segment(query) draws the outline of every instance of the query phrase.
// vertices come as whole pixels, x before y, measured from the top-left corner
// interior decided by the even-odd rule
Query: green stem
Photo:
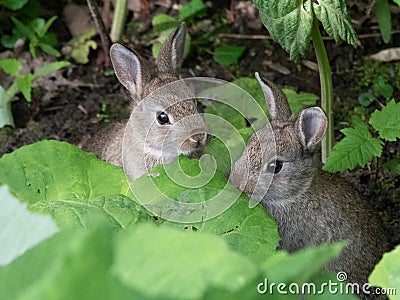
[[[317,59],[320,78],[321,94],[321,106],[325,113],[328,119],[328,125],[326,133],[324,138],[322,142],[322,162],[325,163],[331,149],[332,149],[334,140],[334,124],[332,104],[333,102],[333,90],[331,72],[328,58],[327,54],[321,35],[318,24],[318,20],[315,19],[313,23],[312,31],[311,35]]]
[[[0,128],[4,128],[3,127],[8,125],[14,127],[15,127],[14,121],[11,110],[11,102],[7,102],[4,106],[0,106]]]
[[[123,32],[125,21],[127,10],[128,0],[117,0],[116,3],[115,10],[113,15],[113,19],[111,31],[110,35],[112,42],[115,42],[120,40]]]

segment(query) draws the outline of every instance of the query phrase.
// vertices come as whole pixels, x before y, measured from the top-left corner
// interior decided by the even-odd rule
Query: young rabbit
[[[181,23],[177,29],[167,38],[160,50],[158,58],[154,62],[150,62],[119,44],[113,44],[110,50],[111,59],[117,78],[129,91],[133,100],[133,110],[129,121],[114,124],[99,131],[83,149],[94,152],[103,160],[119,166],[123,165],[128,176],[132,179],[136,179],[158,164],[171,162],[173,158],[181,154],[188,155],[205,145],[207,138],[205,122],[197,110],[197,103],[189,89],[183,82],[169,88],[160,88],[179,79],[179,69],[182,63],[186,31],[185,23]],[[189,99],[184,101],[178,101],[181,99]]]
[[[291,252],[325,243],[348,240],[349,244],[338,258],[327,265],[324,271],[337,272],[342,271],[347,273],[349,282],[360,283],[360,290],[363,284],[368,282],[369,275],[385,250],[386,245],[383,231],[374,213],[361,199],[358,193],[342,179],[336,175],[326,173],[321,170],[319,161],[314,154],[314,150],[324,136],[328,121],[323,111],[318,107],[304,108],[297,117],[293,116],[286,98],[277,87],[256,73],[256,77],[263,90],[271,119],[270,125],[256,132],[249,140],[244,152],[235,164],[230,175],[231,181],[253,199],[259,200],[277,222],[281,239],[280,248]]]

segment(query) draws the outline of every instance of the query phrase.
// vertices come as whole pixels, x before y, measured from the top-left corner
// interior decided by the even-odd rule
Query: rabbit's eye
[[[280,172],[283,166],[283,162],[279,160],[273,160],[275,161],[271,161],[267,166],[267,170],[268,172],[276,174]]]
[[[164,112],[162,112],[158,114],[157,119],[157,120],[160,125],[170,124],[170,121],[168,115]]]

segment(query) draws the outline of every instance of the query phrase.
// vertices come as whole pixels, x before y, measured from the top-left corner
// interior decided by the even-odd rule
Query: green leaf
[[[15,11],[20,9],[29,1],[27,0],[1,0],[0,3],[0,5],[3,5],[9,9],[10,9]]]
[[[343,171],[347,169],[352,169],[358,166],[363,167],[375,157],[379,157],[381,155],[383,142],[379,139],[372,137],[367,125],[361,121],[354,122],[354,128],[345,128],[340,131],[345,134],[344,138],[334,146],[323,168],[326,171],[332,172]]]
[[[313,10],[318,20],[320,20],[326,32],[336,41],[342,40],[350,44],[354,45],[356,42],[356,34],[354,29],[352,25],[350,17],[347,11],[346,4],[345,0],[320,0],[322,1],[313,2]]]
[[[5,154],[0,160],[0,184],[7,184],[16,197],[22,201],[28,203],[33,210],[52,214],[55,218],[56,223],[62,226],[70,224],[74,227],[90,227],[91,216],[84,217],[85,214],[100,212],[105,215],[110,224],[121,227],[128,226],[130,218],[126,217],[127,213],[132,214],[132,220],[142,215],[137,206],[128,205],[126,198],[115,198],[116,194],[129,195],[129,189],[124,173],[122,169],[97,159],[94,154],[87,153],[76,147],[65,142],[51,141],[42,141],[37,143],[22,147],[10,154]],[[120,210],[115,209],[119,206],[125,208]]]
[[[32,213],[27,210],[26,204],[21,203],[13,196],[9,193],[7,186],[0,186],[0,228],[2,229],[2,233],[0,236],[0,244],[2,245],[0,251],[0,266],[7,264],[37,244],[51,236],[59,230],[50,217]]]
[[[60,57],[61,55],[61,53],[53,47],[50,45],[45,43],[39,42],[38,45],[42,50],[43,51],[46,53],[56,57]]]
[[[310,93],[298,93],[291,89],[285,88],[281,90],[283,91],[283,92],[286,96],[288,100],[291,110],[293,114],[297,114],[304,108],[310,106],[315,106],[318,98],[318,96],[314,94]]]
[[[18,39],[18,37],[14,35],[12,36],[6,35],[2,35],[1,39],[1,43],[4,47],[9,48],[14,48],[14,46],[15,44]]]
[[[159,33],[166,31],[172,32],[172,30],[178,26],[179,22],[174,18],[168,15],[164,14],[157,14],[152,20],[152,25],[155,31]]]
[[[157,58],[161,45],[165,40],[179,24],[179,22],[171,16],[163,14],[160,14],[155,16],[152,20],[152,24],[154,29],[159,35],[159,41],[154,43],[152,46],[152,54],[154,58]],[[191,40],[190,35],[186,33],[185,39],[184,56],[185,58],[189,52]]]
[[[181,6],[179,10],[179,21],[183,21],[196,17],[201,17],[205,16],[205,13],[207,8],[204,3],[203,0],[191,0],[191,1]]]
[[[29,28],[24,24],[17,19],[13,17],[11,17],[11,18],[13,22],[16,27],[17,31],[25,38],[31,40],[35,37],[35,33]]]
[[[393,98],[387,105],[383,107],[381,111],[375,110],[372,114],[369,122],[379,133],[381,138],[385,139],[389,141],[396,141],[397,138],[400,138],[400,103],[396,103]]]
[[[11,76],[17,76],[21,70],[22,68],[22,64],[20,60],[14,59],[1,59],[0,62],[0,68],[5,72]]]
[[[57,234],[32,249],[5,267],[0,267],[0,293],[4,299],[33,300],[76,299],[92,300],[97,299],[117,299],[121,300],[136,299],[143,299],[143,296],[124,286],[111,274],[110,270],[113,260],[112,242],[113,238],[112,232],[106,227],[101,227],[97,230],[88,232],[77,232],[65,231]]]
[[[275,254],[267,259],[262,265],[262,269],[269,280],[276,283],[283,282],[289,283],[293,282],[302,283],[309,281],[315,273],[320,271],[323,266],[328,262],[339,255],[346,244],[346,242],[339,242],[332,244],[325,244],[315,247],[299,251],[292,254],[283,251],[279,251]]]
[[[218,46],[215,50],[213,55],[213,59],[222,66],[225,67],[235,64],[236,64],[244,52],[246,48],[245,46]]]
[[[297,61],[306,54],[310,46],[310,39],[313,20],[312,1],[308,0],[253,0],[260,12],[260,16],[263,23],[269,32],[272,38],[282,46],[290,55],[290,59]]]
[[[210,232],[222,236],[235,251],[247,255],[253,260],[258,262],[262,261],[275,251],[279,240],[275,222],[260,205],[249,209],[249,199],[226,180],[225,174],[219,170],[215,170],[214,174],[203,186],[193,185],[207,177],[207,164],[203,163],[201,169],[197,160],[191,160],[186,157],[182,156],[169,165],[160,165],[148,172],[154,176],[145,175],[134,181],[131,186],[135,196],[141,203],[147,203],[148,209],[157,210],[158,203],[164,203],[158,200],[162,199],[160,192],[174,200],[174,202],[166,202],[171,208],[171,213],[178,214],[183,218],[188,218],[185,223],[180,223],[165,221],[160,224],[175,227],[185,230],[190,230]],[[216,212],[221,213],[215,217],[204,222],[190,221],[193,216],[200,221]],[[169,212],[164,210],[163,214],[157,211],[157,215],[161,215],[166,219]],[[217,195],[219,201],[219,206],[212,206]],[[193,207],[193,203],[199,203],[197,210]],[[173,204],[178,208],[173,211]],[[195,177],[199,173],[199,179]],[[193,188],[188,187],[191,183]],[[212,210],[216,207],[218,211]],[[157,189],[158,193],[153,190]]]
[[[186,233],[168,228],[158,228],[153,225],[145,224],[131,230],[121,231],[117,237],[115,244],[115,261],[112,271],[124,284],[148,296],[156,298],[185,299],[200,299],[211,286],[229,291],[237,291],[251,281],[257,274],[256,267],[247,259],[233,252],[227,246],[221,239],[213,235],[204,233]],[[157,247],[153,242],[157,241]]]
[[[393,87],[389,84],[387,83],[385,78],[383,76],[379,76],[373,80],[373,87],[374,91],[378,93],[387,99],[389,99],[392,97],[393,93]]]
[[[389,169],[400,175],[400,161],[395,159],[391,160],[385,163],[384,166]]]
[[[396,300],[400,299],[400,295],[395,289],[400,287],[400,246],[398,246],[390,252],[384,254],[381,260],[375,267],[373,271],[369,277],[369,281],[372,285],[384,288],[389,292],[389,288],[392,293],[388,294],[390,300]]]
[[[25,74],[25,75],[17,79],[17,86],[20,91],[21,89],[21,91],[25,98],[28,102],[31,102],[31,94],[32,82],[34,79],[34,75],[32,74]]]
[[[69,66],[71,64],[67,61],[59,61],[57,62],[51,63],[44,66],[37,70],[34,74],[35,78],[37,78],[45,76],[49,74],[65,67]]]
[[[375,4],[375,13],[378,21],[379,29],[380,29],[383,40],[385,43],[389,43],[391,39],[391,14],[389,2],[388,0],[377,0]]]
[[[46,21],[44,26],[41,31],[40,31],[38,35],[41,37],[42,37],[46,34],[50,27],[58,17],[59,16],[53,16],[48,20]]]
[[[77,62],[81,64],[85,64],[89,62],[89,58],[88,58],[90,51],[91,47],[93,49],[97,49],[97,43],[90,39],[96,35],[96,32],[94,28],[90,28],[82,34],[71,39],[68,43],[73,49],[71,55],[76,61]]]
[[[140,205],[134,202],[130,198],[118,194],[114,195],[99,196],[91,199],[73,200],[63,200],[49,201],[45,200],[34,203],[29,206],[30,210],[42,214],[50,215],[56,222],[60,228],[92,228],[101,223],[105,223],[116,229],[127,228],[141,222],[154,222],[154,218]]]
[[[373,96],[371,92],[365,92],[367,93],[362,93],[358,98],[359,103],[364,107],[368,107],[371,103],[375,101],[375,97]]]

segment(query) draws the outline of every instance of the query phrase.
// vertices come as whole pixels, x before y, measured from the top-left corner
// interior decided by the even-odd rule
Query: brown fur
[[[118,166],[123,166],[127,174],[131,179],[135,179],[158,164],[171,162],[173,158],[181,154],[189,155],[193,152],[197,152],[207,141],[207,129],[203,120],[197,109],[197,103],[188,87],[183,82],[176,82],[179,78],[179,69],[183,60],[183,53],[186,31],[185,23],[181,23],[179,27],[167,38],[160,50],[159,55],[155,62],[147,61],[136,53],[131,51],[119,44],[115,44],[111,47],[110,54],[115,72],[119,80],[130,92],[133,102],[133,109],[129,121],[113,124],[100,130],[84,147],[85,150],[94,152],[102,159]],[[162,112],[166,113],[170,119],[170,124],[160,124],[157,120],[157,116]]]
[[[349,244],[338,258],[327,264],[325,271],[337,272],[342,271],[347,272],[349,281],[361,284],[368,283],[368,276],[386,249],[386,243],[381,225],[375,214],[348,183],[336,175],[323,172],[317,158],[314,154],[316,146],[321,141],[326,129],[327,121],[322,109],[315,107],[304,109],[297,118],[293,117],[285,96],[270,82],[260,78],[256,72],[257,78],[264,91],[271,118],[270,124],[259,131],[251,137],[241,158],[236,162],[231,173],[230,180],[253,199],[260,200],[262,204],[277,221],[281,241],[280,247],[290,252],[326,243],[348,240]],[[282,170],[275,174],[267,171],[266,166],[275,159],[283,162]]]

